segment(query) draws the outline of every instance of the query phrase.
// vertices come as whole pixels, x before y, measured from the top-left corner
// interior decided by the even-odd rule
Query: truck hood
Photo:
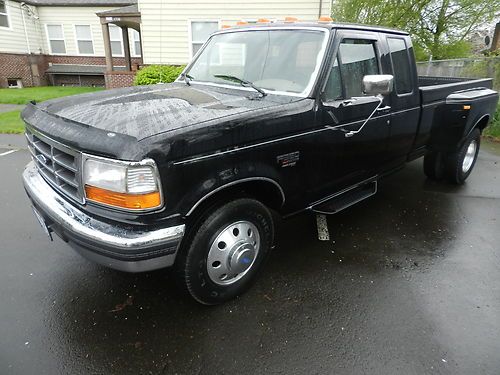
[[[256,99],[257,95],[252,91],[195,84],[189,86],[183,83],[175,83],[147,86],[139,86],[80,95],[47,101],[36,106],[39,110],[69,122],[106,131],[133,137],[139,140],[152,136],[200,124],[204,122],[217,120],[228,116],[233,117],[249,111],[262,109],[280,104],[284,104],[301,98],[287,96],[269,95],[260,99]]]

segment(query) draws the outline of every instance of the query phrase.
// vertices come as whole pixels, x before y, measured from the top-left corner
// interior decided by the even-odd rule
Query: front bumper
[[[25,189],[35,208],[41,215],[50,231],[53,231],[83,256],[97,263],[116,269],[129,272],[142,272],[170,266],[174,263],[178,248],[183,237],[185,229],[185,224],[169,227],[150,227],[126,225],[119,223],[111,223],[100,220],[88,215],[68,202],[51,187],[40,175],[34,163],[30,162],[26,167],[23,173],[23,180]]]

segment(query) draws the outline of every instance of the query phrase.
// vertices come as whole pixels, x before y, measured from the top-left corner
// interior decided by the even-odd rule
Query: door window
[[[363,95],[363,87],[362,82],[365,75],[379,74],[379,66],[375,46],[375,42],[371,40],[353,39],[344,39],[339,46],[338,56],[340,60],[340,71],[345,87],[345,98],[349,98]]]
[[[336,58],[333,65],[329,75],[327,83],[325,88],[324,97],[326,101],[331,101],[343,98],[342,91],[342,84],[339,66],[338,62],[338,58]]]

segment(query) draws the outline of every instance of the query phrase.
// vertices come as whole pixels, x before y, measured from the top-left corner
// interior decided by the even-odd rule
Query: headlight
[[[89,156],[85,154],[83,165],[83,180],[85,191],[85,195],[87,200],[123,209],[140,211],[149,210],[160,207],[162,203],[159,178],[156,166],[153,160],[147,159],[140,162],[127,162]]]

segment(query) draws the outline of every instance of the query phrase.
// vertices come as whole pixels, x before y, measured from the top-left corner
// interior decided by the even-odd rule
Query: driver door
[[[335,139],[334,143],[321,142],[323,157],[331,160],[322,187],[324,195],[349,186],[375,175],[377,171],[385,162],[387,158],[387,144],[390,134],[390,106],[386,97],[380,105],[380,100],[374,96],[367,96],[363,94],[362,80],[365,75],[382,74],[378,46],[379,42],[377,34],[349,31],[338,31],[335,49],[338,53],[332,63],[323,92],[319,120],[322,124],[330,129],[331,133],[325,139]],[[361,130],[351,136],[346,136],[350,131]],[[373,116],[366,122],[373,112]]]

